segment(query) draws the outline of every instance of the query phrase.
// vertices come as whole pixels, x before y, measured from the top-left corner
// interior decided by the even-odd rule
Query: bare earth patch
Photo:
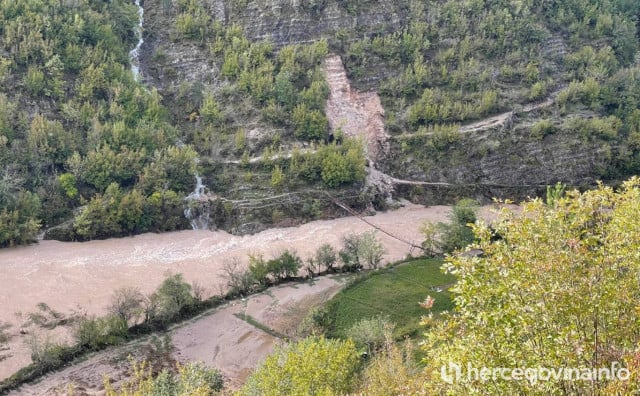
[[[234,388],[242,384],[251,371],[272,352],[277,343],[283,341],[238,317],[247,315],[266,327],[275,332],[292,336],[299,325],[312,307],[325,301],[339,291],[343,284],[334,277],[322,277],[311,283],[285,285],[272,288],[265,292],[232,304],[214,313],[197,319],[172,333],[172,339],[176,350],[175,355],[178,361],[201,361],[209,366],[219,368],[228,379],[230,387]]]
[[[284,285],[272,288],[266,292],[225,305],[179,325],[169,333],[174,349],[170,350],[154,345],[150,337],[99,353],[78,364],[51,374],[36,383],[23,386],[12,394],[19,395],[66,395],[69,389],[73,389],[75,395],[104,395],[103,377],[107,375],[115,388],[120,382],[127,380],[131,374],[131,360],[149,359],[156,370],[175,367],[176,362],[200,361],[211,367],[218,367],[224,374],[228,388],[236,388],[244,382],[249,373],[269,355],[280,340],[273,336],[237,317],[237,313],[249,315],[267,327],[276,326],[280,318],[299,322],[306,316],[308,309],[296,310],[293,317],[288,306],[310,300],[320,303],[334,295],[342,286],[340,279],[333,276],[327,276],[310,283]]]

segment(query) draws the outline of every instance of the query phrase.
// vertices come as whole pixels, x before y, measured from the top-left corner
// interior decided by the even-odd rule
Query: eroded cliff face
[[[255,40],[268,39],[278,47],[289,44],[305,43],[322,38],[334,37],[339,30],[355,31],[367,36],[375,32],[394,31],[405,21],[407,12],[405,2],[384,1],[373,4],[369,7],[354,7],[360,2],[344,2],[344,6],[337,2],[306,0],[275,0],[239,1],[209,0],[210,8],[215,11],[214,17],[226,23],[237,23],[244,27],[248,38]]]
[[[406,23],[408,10],[406,2],[380,1],[369,7],[350,7],[348,3],[341,6],[340,2],[293,0],[207,0],[202,3],[212,20],[227,26],[235,24],[242,27],[247,38],[252,41],[268,40],[277,48],[291,44],[300,44],[313,42],[323,38],[340,41],[341,32],[348,32],[347,36],[356,35],[364,37],[396,31]],[[165,0],[146,0],[144,4],[145,10],[145,37],[143,74],[146,80],[153,85],[161,88],[187,81],[200,81],[204,83],[219,83],[219,70],[210,62],[206,61],[210,43],[184,40],[173,40],[170,35],[176,17],[175,4],[170,7],[164,6]]]

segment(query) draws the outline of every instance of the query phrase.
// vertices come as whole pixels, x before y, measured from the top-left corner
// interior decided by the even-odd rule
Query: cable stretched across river
[[[379,226],[368,221],[362,215],[351,208],[347,205],[335,198],[325,191],[325,193],[332,202],[338,206],[342,208],[352,215],[379,231],[394,239],[395,239],[408,245],[412,248],[416,248],[424,251],[425,249],[421,246],[417,245],[412,242],[391,233],[385,230]]]

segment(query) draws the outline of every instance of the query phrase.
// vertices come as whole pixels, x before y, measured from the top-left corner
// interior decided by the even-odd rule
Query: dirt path
[[[362,139],[365,147],[365,153],[368,163],[366,184],[375,186],[389,198],[393,195],[394,185],[401,184],[436,186],[450,186],[454,184],[443,182],[413,181],[396,178],[381,171],[376,168],[377,161],[384,155],[388,153],[390,135],[385,131],[384,122],[384,110],[376,92],[359,92],[351,87],[343,64],[339,55],[330,55],[325,60],[325,72],[330,91],[326,107],[326,113],[332,132],[340,129],[348,136]],[[473,123],[461,126],[458,132],[463,134],[476,132],[504,125],[511,120],[515,114],[524,113],[551,106],[564,86],[552,93],[543,102],[528,104],[518,111],[514,110],[489,117]],[[541,187],[539,186],[518,186],[522,187]],[[401,137],[407,137],[412,135],[401,135]]]
[[[558,95],[565,87],[564,85],[550,94],[548,96],[545,100],[541,102],[528,104],[518,110],[514,110],[489,117],[469,124],[461,125],[459,129],[459,133],[464,134],[482,131],[504,125],[515,115],[528,113],[533,111],[551,106],[555,103],[555,99]],[[405,134],[398,137],[409,137],[413,134]],[[431,133],[426,133],[424,135],[428,135]]]
[[[10,394],[17,395],[66,395],[70,385],[74,390],[74,394],[103,395],[103,378],[106,374],[116,385],[131,375],[129,356],[136,360],[151,359],[152,363],[161,367],[173,366],[174,362],[200,361],[211,367],[219,368],[225,377],[227,387],[238,388],[245,380],[249,373],[267,357],[281,340],[239,318],[247,315],[276,332],[292,335],[311,308],[329,299],[343,287],[345,277],[326,276],[307,283],[282,285],[240,301],[233,302],[179,325],[169,333],[174,350],[161,352],[151,343],[149,337],[99,353],[73,366],[48,375],[36,383],[24,386]]]
[[[370,230],[371,226],[354,217],[316,221],[297,227],[271,229],[254,235],[234,236],[222,231],[187,231],[159,234],[145,234],[134,237],[77,243],[42,241],[38,245],[0,250],[0,321],[14,324],[9,331],[13,337],[9,344],[10,350],[1,352],[11,356],[0,362],[0,379],[5,378],[30,361],[30,352],[24,343],[26,336],[19,334],[20,326],[26,319],[26,313],[35,311],[37,303],[44,302],[57,311],[68,313],[79,306],[91,314],[104,314],[114,290],[127,286],[139,287],[144,293],[150,293],[160,284],[167,272],[182,273],[187,281],[196,282],[205,287],[208,295],[218,293],[226,287],[221,271],[224,262],[237,257],[246,266],[248,253],[271,256],[285,249],[296,249],[302,258],[307,258],[321,243],[329,243],[339,247],[342,236],[352,232],[359,233]],[[450,209],[444,206],[423,207],[409,204],[403,208],[369,217],[368,221],[406,240],[418,243],[422,240],[418,228],[423,221],[444,221]],[[406,244],[380,233],[379,237],[387,249],[385,260],[397,260],[405,257],[411,250]],[[489,209],[485,207],[483,217],[490,217]]]

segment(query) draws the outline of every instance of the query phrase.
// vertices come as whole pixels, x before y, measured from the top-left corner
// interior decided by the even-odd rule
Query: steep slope
[[[378,130],[376,139],[364,139],[368,159],[379,172],[368,172],[381,184],[397,185],[402,194],[432,202],[436,199],[449,200],[460,195],[521,197],[541,192],[545,185],[559,181],[576,186],[590,186],[599,178],[611,179],[636,172],[637,152],[633,143],[635,127],[628,115],[634,104],[625,104],[623,113],[604,103],[617,73],[626,73],[635,67],[633,61],[638,46],[634,10],[629,4],[606,5],[588,1],[570,1],[551,8],[531,3],[505,2],[494,3],[413,1],[395,2],[372,0],[348,3],[330,1],[293,3],[282,1],[224,2],[204,1],[156,12],[155,21],[147,28],[151,44],[147,47],[148,81],[160,85],[167,96],[175,94],[157,70],[164,69],[154,62],[160,52],[165,65],[187,81],[199,81],[215,91],[228,89],[223,67],[226,61],[215,54],[220,29],[239,28],[250,41],[268,40],[276,49],[326,39],[333,54],[325,59],[329,90],[326,113],[332,132],[339,127],[349,136],[371,136],[372,130]],[[277,130],[284,143],[293,137],[253,111],[242,118],[262,137]],[[201,29],[188,41],[181,19],[192,14]],[[582,100],[588,88],[597,90],[589,104]],[[417,186],[438,186],[437,192],[413,188]],[[378,92],[383,110],[370,100]],[[173,37],[175,45],[166,45],[166,37]],[[369,118],[365,113],[379,113],[380,118]],[[174,30],[157,29],[173,23]],[[339,69],[344,61],[346,74]],[[385,128],[381,131],[380,120],[384,120]],[[266,105],[257,103],[257,111]]]
[[[636,61],[638,48],[637,1],[566,0],[562,2],[402,0],[315,1],[255,0],[145,0],[144,7],[143,45],[139,49],[141,79],[135,80],[128,52],[136,47],[139,12],[133,2],[124,0],[68,2],[49,0],[3,2],[0,11],[0,164],[0,246],[30,242],[40,227],[66,222],[47,237],[65,239],[92,239],[190,227],[183,211],[210,212],[210,225],[240,233],[253,232],[269,226],[343,214],[323,193],[339,196],[356,208],[383,207],[393,185],[400,195],[432,203],[452,200],[463,195],[518,198],[538,193],[543,186],[559,181],[576,186],[591,186],[597,178],[612,182],[640,170],[640,69]],[[197,209],[183,199],[193,191],[198,174],[211,197]],[[350,139],[332,145],[331,135],[342,122],[346,119],[347,137],[366,131],[362,148]],[[327,82],[325,67],[337,77]],[[371,166],[365,182],[366,158]],[[289,197],[280,203],[272,196]]]

